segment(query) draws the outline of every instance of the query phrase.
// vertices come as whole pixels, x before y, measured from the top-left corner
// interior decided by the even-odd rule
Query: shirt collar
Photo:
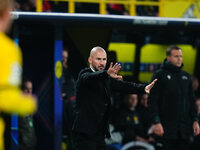
[[[90,67],[90,69],[94,72],[96,71],[94,69]]]

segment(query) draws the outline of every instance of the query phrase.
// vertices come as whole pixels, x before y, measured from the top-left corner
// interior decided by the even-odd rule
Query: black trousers
[[[160,146],[155,148],[157,149],[155,150],[189,150],[190,146],[191,143],[189,139],[188,140],[184,139],[185,140],[181,139],[159,139],[158,138],[157,143],[159,143]]]
[[[72,133],[72,136],[73,144],[76,149],[77,150],[106,150],[106,145],[104,139],[104,137],[106,136],[97,134],[93,135],[89,135],[80,133]]]

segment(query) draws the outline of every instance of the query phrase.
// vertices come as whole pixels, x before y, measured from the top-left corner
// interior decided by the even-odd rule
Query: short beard
[[[100,71],[95,67],[92,68],[96,71]]]
[[[103,70],[97,69],[92,63],[91,65],[95,72],[96,71],[101,71]],[[105,69],[104,67],[103,71]]]
[[[98,69],[92,64],[91,63],[91,67],[94,71],[98,71]]]

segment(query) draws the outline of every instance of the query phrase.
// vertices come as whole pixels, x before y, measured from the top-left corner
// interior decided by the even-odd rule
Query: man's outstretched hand
[[[115,63],[114,67],[112,62],[111,62],[109,67],[107,71],[108,75],[112,78],[116,78],[117,79],[122,80],[122,76],[118,75],[117,74],[120,69],[121,69],[121,65],[119,63]]]
[[[150,84],[145,87],[145,92],[148,94],[150,94],[150,91],[154,85],[156,83],[157,79],[154,79]]]

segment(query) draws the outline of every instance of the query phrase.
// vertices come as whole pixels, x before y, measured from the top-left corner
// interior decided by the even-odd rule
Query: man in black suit
[[[112,62],[108,70],[104,70],[106,65],[107,60],[107,56],[105,50],[100,47],[95,47],[91,50],[89,60],[90,67],[82,70],[79,74],[78,79],[76,85],[76,99],[75,118],[73,126],[73,140],[75,147],[79,150],[105,150],[106,146],[104,140],[105,136],[109,136],[108,127],[108,123],[110,103],[110,99],[111,91],[123,92],[128,94],[131,93],[150,93],[151,88],[152,88],[156,81],[156,79],[150,84],[146,86],[142,84],[138,84],[127,82],[122,81],[122,76],[117,74],[121,67],[117,62],[114,66]]]

